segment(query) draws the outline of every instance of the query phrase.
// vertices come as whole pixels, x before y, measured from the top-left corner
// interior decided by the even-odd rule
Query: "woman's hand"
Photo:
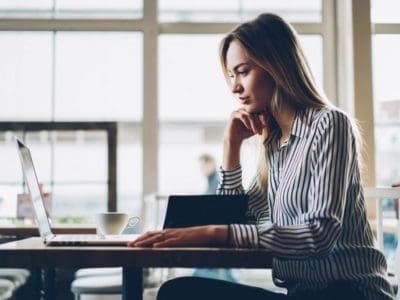
[[[238,109],[232,113],[226,129],[224,140],[223,159],[222,166],[224,170],[232,170],[240,165],[240,148],[243,140],[248,138],[256,134],[261,134],[264,128],[268,126],[267,116],[267,112],[262,112],[258,114],[252,114],[243,109]]]
[[[209,246],[226,245],[227,233],[228,225],[209,225],[207,226],[201,226],[184,228],[168,229],[160,231],[151,231],[147,232],[128,244],[129,247],[174,247],[185,246],[189,247],[200,246]]]
[[[263,128],[267,127],[267,116],[266,112],[257,113],[248,113],[245,109],[241,108],[231,113],[231,117],[228,123],[225,135],[225,141],[228,141],[229,143],[241,145],[242,141],[256,134],[262,134]]]

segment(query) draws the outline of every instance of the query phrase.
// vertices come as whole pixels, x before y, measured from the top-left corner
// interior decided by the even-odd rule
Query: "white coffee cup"
[[[130,217],[127,213],[113,212],[104,212],[102,213],[97,213],[95,216],[96,223],[98,227],[99,233],[106,235],[119,234],[123,231],[125,227],[133,227],[139,222],[140,218],[138,217]]]

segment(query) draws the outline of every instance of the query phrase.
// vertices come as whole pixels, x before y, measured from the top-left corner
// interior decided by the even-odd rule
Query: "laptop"
[[[80,235],[76,234],[72,235],[66,234],[55,235],[51,230],[50,221],[45,208],[36,173],[33,163],[30,151],[27,146],[23,144],[20,140],[16,138],[17,147],[23,171],[27,184],[33,205],[40,235],[44,243],[48,246],[126,246],[128,242],[132,241],[140,235],[134,234],[108,235],[84,234]]]
[[[173,228],[194,226],[207,225],[240,224],[247,223],[246,213],[248,206],[248,195],[171,195],[168,199],[168,203],[163,228]]]

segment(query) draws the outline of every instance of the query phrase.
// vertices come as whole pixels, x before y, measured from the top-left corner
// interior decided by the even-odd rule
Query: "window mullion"
[[[158,133],[159,124],[158,115],[158,78],[157,74],[158,70],[158,35],[157,12],[157,0],[146,0],[144,3],[143,46],[144,63],[143,64],[143,109],[142,132],[142,151],[143,167],[142,171],[143,179],[143,195],[154,193],[158,191],[158,142],[159,144]]]

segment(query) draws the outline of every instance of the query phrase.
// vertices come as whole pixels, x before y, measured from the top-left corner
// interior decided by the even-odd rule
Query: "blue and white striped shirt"
[[[221,179],[218,194],[240,194],[245,193],[249,194],[248,215],[256,220],[255,224],[234,224],[230,225],[234,247],[264,248],[274,253],[273,274],[275,283],[286,287],[292,292],[303,289],[319,289],[324,287],[330,282],[340,280],[352,282],[369,299],[393,299],[392,289],[386,278],[386,259],[374,246],[372,231],[367,221],[363,191],[361,186],[355,138],[352,125],[348,117],[342,111],[329,107],[321,109],[310,108],[296,114],[288,142],[279,147],[279,131],[273,131],[264,144],[269,165],[268,194],[263,193],[254,180],[247,191],[243,189],[241,167],[231,170],[221,170]]]

